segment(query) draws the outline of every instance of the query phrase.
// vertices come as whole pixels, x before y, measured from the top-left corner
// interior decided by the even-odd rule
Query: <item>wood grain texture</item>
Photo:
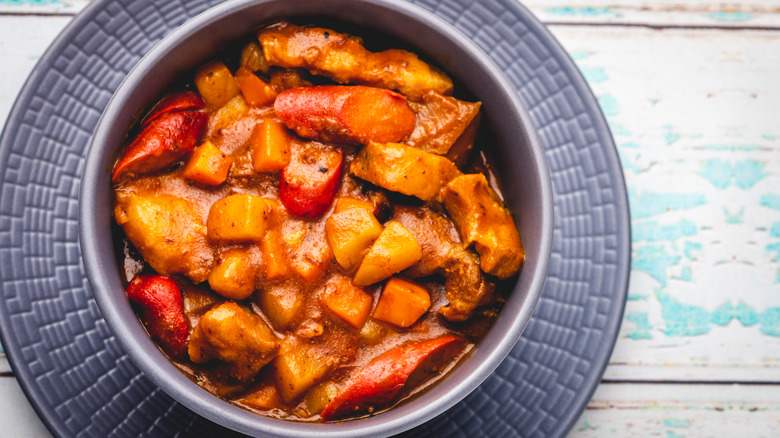
[[[746,31],[728,33],[711,30],[653,30],[632,28],[552,26],[552,30],[577,63],[598,98],[612,130],[625,171],[632,217],[632,268],[627,309],[620,336],[605,378],[625,380],[744,380],[780,381],[780,266],[778,262],[780,236],[780,131],[774,109],[780,96],[780,85],[767,74],[780,68],[780,32]]]
[[[773,385],[746,385],[622,384],[605,384],[600,385],[587,409],[571,431],[569,438],[612,437],[664,437],[668,438],[691,437],[724,437],[728,436],[775,437],[780,424],[780,387]]]

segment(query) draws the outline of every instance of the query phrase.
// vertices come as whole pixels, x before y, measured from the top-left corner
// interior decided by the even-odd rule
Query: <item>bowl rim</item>
[[[539,188],[540,210],[539,248],[527,295],[517,306],[519,311],[497,343],[468,375],[446,392],[447,396],[434,399],[420,409],[410,409],[403,415],[389,416],[385,414],[358,421],[338,423],[312,423],[278,420],[253,413],[221,400],[204,391],[209,397],[192,397],[192,389],[198,387],[173,366],[163,369],[153,366],[162,354],[155,348],[150,351],[147,347],[151,341],[147,336],[139,342],[130,341],[142,326],[136,322],[128,322],[103,292],[108,288],[107,278],[96,250],[96,240],[92,233],[100,227],[91,202],[99,180],[109,171],[90,159],[106,140],[113,128],[110,122],[122,109],[124,103],[143,78],[140,74],[156,64],[201,27],[226,18],[248,7],[278,3],[284,0],[233,0],[216,6],[182,24],[149,50],[124,79],[110,99],[99,120],[87,149],[79,201],[79,241],[88,279],[99,308],[110,328],[130,358],[157,386],[196,413],[234,430],[245,433],[260,433],[271,436],[329,437],[380,436],[398,433],[423,423],[440,414],[464,398],[488,377],[514,346],[528,322],[541,294],[552,249],[553,225],[553,204],[551,180],[542,144],[530,115],[513,86],[488,56],[470,39],[441,18],[415,4],[393,0],[345,0],[374,6],[416,18],[437,33],[470,53],[476,61],[486,66],[502,89],[502,93],[511,101],[522,124],[536,169],[540,172]],[[396,411],[418,403],[419,399],[390,410]],[[170,379],[171,368],[181,377]]]

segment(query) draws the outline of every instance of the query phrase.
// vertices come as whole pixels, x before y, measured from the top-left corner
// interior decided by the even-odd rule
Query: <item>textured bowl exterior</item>
[[[312,437],[384,436],[402,432],[430,419],[452,406],[471,392],[497,367],[519,338],[533,311],[542,289],[551,251],[553,228],[553,206],[551,185],[543,150],[530,117],[513,88],[488,57],[467,38],[432,14],[408,3],[383,0],[300,0],[293,2],[283,0],[255,1],[241,0],[220,5],[184,24],[151,50],[130,73],[109,102],[95,131],[87,156],[81,189],[79,227],[82,251],[89,281],[100,309],[121,345],[142,371],[171,396],[197,413],[234,430],[252,435]],[[495,140],[494,154],[507,201],[519,221],[528,257],[517,283],[497,321],[469,358],[439,384],[412,402],[368,419],[337,424],[313,424],[289,422],[260,416],[220,400],[199,387],[178,371],[156,347],[138,322],[126,298],[112,247],[110,173],[111,164],[134,116],[170,84],[230,43],[248,34],[259,25],[287,18],[323,17],[370,29],[397,39],[432,60],[463,85],[482,102],[485,119],[489,121]]]

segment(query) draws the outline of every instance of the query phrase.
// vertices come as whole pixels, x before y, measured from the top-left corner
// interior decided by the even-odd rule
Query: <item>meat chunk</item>
[[[254,379],[258,372],[276,356],[278,348],[278,342],[271,330],[260,317],[245,310],[233,302],[226,302],[207,312],[193,330],[188,347],[188,353],[191,360],[196,363],[205,363],[214,359],[224,362],[228,367],[227,376],[232,381],[245,383]]]
[[[444,74],[421,60],[414,54],[408,51],[393,49],[375,53],[369,51],[364,48],[360,39],[319,27],[301,27],[288,23],[283,23],[260,31],[257,36],[269,65],[290,68],[305,68],[313,74],[325,76],[339,83],[353,83],[397,90],[411,99],[417,99],[428,91],[433,90],[446,95],[451,94],[453,87],[452,80]]]
[[[470,250],[464,249],[453,224],[445,217],[428,208],[416,209],[405,207],[398,207],[394,219],[406,226],[418,241],[422,249],[421,261],[408,269],[405,273],[415,277],[427,276],[436,273],[445,275],[446,297],[450,304],[439,309],[441,315],[451,321],[464,321],[470,318],[478,307],[490,301],[495,285],[485,279],[480,269],[478,256]]]
[[[445,155],[457,162],[454,158],[464,161],[473,145],[477,125],[479,121],[480,102],[466,102],[431,91],[422,96],[421,102],[410,102],[409,106],[416,115],[415,128],[405,143],[417,148],[440,155]],[[458,148],[454,147],[457,142]]]
[[[356,176],[386,189],[417,197],[425,201],[433,199],[438,195],[441,188],[461,173],[449,159],[401,144],[393,143],[382,144],[371,143],[362,149],[350,165],[350,172]]]
[[[484,272],[505,279],[517,273],[524,259],[524,251],[517,227],[510,213],[490,190],[485,176],[481,174],[462,175],[452,180],[445,188],[442,195],[445,206],[456,224],[464,241],[468,244],[473,244],[480,255],[480,264]]]
[[[185,275],[197,283],[205,281],[210,273],[214,260],[213,252],[206,239],[206,226],[196,214],[191,205],[183,199],[168,195],[148,195],[132,194],[118,197],[114,213],[116,222],[122,227],[129,239],[153,269],[162,275],[169,276],[179,274]]]

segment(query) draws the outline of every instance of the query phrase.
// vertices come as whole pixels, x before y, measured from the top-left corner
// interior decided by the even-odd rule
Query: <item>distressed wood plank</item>
[[[54,17],[6,16],[0,15],[0,52],[3,62],[0,62],[0,109],[0,131],[4,125],[10,109],[30,72],[40,57],[55,38],[70,20],[70,17]]]
[[[689,385],[601,384],[587,408],[569,434],[570,438],[622,436],[663,436],[669,438],[688,436],[730,436],[775,437],[780,426],[780,385]]]
[[[780,82],[773,80],[770,72],[780,71],[780,32],[691,30],[653,30],[637,28],[553,26],[552,30],[577,63],[602,105],[617,144],[628,186],[632,218],[632,270],[625,319],[605,379],[656,380],[743,380],[780,381],[780,163],[780,127],[776,120],[776,102],[780,101]]]
[[[550,23],[635,25],[644,26],[680,26],[757,27],[780,28],[780,8],[774,0],[754,0],[737,3],[715,3],[699,0],[665,1],[599,0],[531,0],[521,2],[531,9],[543,22]],[[74,15],[91,2],[87,0],[0,0],[0,14]]]
[[[0,424],[2,424],[2,436],[21,438],[47,438],[52,436],[39,418],[22,391],[15,379],[7,377],[0,377]]]
[[[662,27],[671,26],[692,26],[732,28],[755,27],[780,28],[780,6],[773,0],[756,0],[737,3],[718,3],[692,0],[671,2],[665,1],[596,0],[534,0],[524,2],[541,20],[548,23],[593,24],[633,25]]]

